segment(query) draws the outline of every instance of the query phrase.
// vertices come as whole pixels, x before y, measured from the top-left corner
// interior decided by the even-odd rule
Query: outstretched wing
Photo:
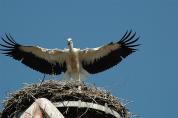
[[[125,58],[130,54],[136,51],[137,49],[133,48],[140,45],[138,44],[134,44],[139,38],[140,37],[135,38],[136,33],[132,34],[132,31],[128,32],[128,30],[121,39],[121,40],[115,43],[112,42],[106,45],[96,48],[87,49],[83,50],[79,53],[80,59],[81,62],[84,69],[91,74],[95,74],[96,73],[101,72],[112,67],[121,62],[123,58]]]
[[[0,44],[3,48],[4,49],[0,49],[1,52],[7,56],[9,56],[17,60],[33,69],[42,73],[49,74],[61,74],[61,72],[65,72],[66,70],[65,56],[65,52],[63,50],[53,49],[53,50],[42,48],[38,46],[24,46],[20,44],[17,43],[10,34],[6,34],[5,38],[2,37],[2,42],[3,40],[4,44]],[[6,37],[6,41],[5,39]]]

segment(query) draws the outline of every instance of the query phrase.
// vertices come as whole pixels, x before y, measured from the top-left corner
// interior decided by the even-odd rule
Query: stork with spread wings
[[[112,42],[106,45],[101,46],[96,48],[89,48],[81,50],[73,47],[73,43],[71,39],[68,39],[67,43],[68,45],[68,49],[60,50],[62,49],[48,49],[37,46],[25,46],[20,44],[15,41],[13,37],[9,34],[5,34],[4,38],[2,37],[3,44],[0,44],[1,48],[0,51],[7,56],[9,56],[35,70],[45,74],[60,74],[64,71],[64,79],[84,80],[89,74],[95,74],[106,70],[116,65],[121,62],[123,58],[125,58],[129,55],[137,50],[135,47],[139,46],[139,44],[135,44],[139,38],[140,37],[137,37],[135,39],[136,33],[132,33],[132,31],[128,32],[128,30],[118,42]]]

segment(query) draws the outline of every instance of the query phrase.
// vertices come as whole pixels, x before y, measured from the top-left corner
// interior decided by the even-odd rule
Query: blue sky
[[[39,45],[46,48],[60,48],[62,49],[66,47],[66,40],[69,36],[73,39],[75,47],[84,48],[96,47],[110,42],[119,40],[126,30],[132,30],[137,32],[137,35],[141,37],[139,41],[142,45],[139,47],[139,51],[131,55],[115,67],[105,72],[90,76],[88,83],[95,83],[98,87],[103,87],[109,90],[116,96],[124,100],[133,101],[133,102],[127,105],[128,109],[142,118],[173,118],[177,117],[178,93],[177,95],[178,87],[178,61],[177,45],[178,41],[178,1],[174,0],[149,0],[145,1],[141,0],[64,0],[53,0],[49,1],[45,0],[17,0],[0,0],[0,36],[4,36],[4,33],[9,32],[15,37],[17,42],[28,45]],[[0,54],[0,101],[2,101],[6,98],[8,93],[18,90],[25,85],[22,83],[34,83],[39,82],[43,75],[33,70],[10,58]],[[60,79],[61,76],[53,77],[49,76],[45,79]]]

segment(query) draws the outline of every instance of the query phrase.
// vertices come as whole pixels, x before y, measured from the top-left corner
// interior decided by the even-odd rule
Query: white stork
[[[45,74],[56,74],[54,75],[60,74],[64,71],[64,79],[68,79],[83,80],[90,74],[95,74],[101,72],[114,66],[120,62],[130,54],[136,51],[135,47],[139,45],[140,44],[134,44],[139,38],[140,37],[135,38],[136,33],[132,33],[132,31],[128,32],[128,30],[119,41],[114,43],[112,42],[106,45],[101,46],[96,48],[92,48],[81,50],[73,47],[73,43],[71,39],[68,39],[67,43],[68,45],[68,49],[60,50],[62,49],[48,49],[37,46],[25,46],[20,44],[15,41],[13,37],[9,34],[5,34],[5,38],[2,37],[2,39],[5,44],[0,44],[3,48],[4,49],[0,49],[1,52],[7,56],[9,56],[17,60],[35,70]]]

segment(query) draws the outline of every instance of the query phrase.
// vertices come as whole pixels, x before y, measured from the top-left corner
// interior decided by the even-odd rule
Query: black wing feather
[[[9,56],[15,59],[16,60],[17,60],[33,69],[42,73],[49,74],[61,74],[61,72],[65,72],[66,70],[66,64],[65,62],[62,64],[57,63],[59,62],[51,63],[44,59],[37,56],[32,53],[26,52],[20,49],[19,47],[23,46],[19,44],[15,42],[15,41],[11,35],[6,34],[5,33],[6,37],[7,40],[5,40],[2,36],[2,42],[3,40],[5,44],[0,44],[0,46],[4,47],[4,49],[0,49],[1,52],[7,56]]]
[[[128,30],[123,36],[120,41],[116,42],[116,43],[120,45],[121,47],[117,49],[112,51],[106,55],[97,60],[96,60],[92,63],[88,64],[83,61],[82,64],[84,69],[91,74],[93,74],[101,72],[110,68],[116,65],[121,62],[123,58],[125,58],[129,55],[137,50],[137,49],[133,48],[140,45],[138,44],[134,44],[139,38],[138,36],[135,40],[134,38],[136,35],[136,33],[132,34],[132,31],[128,32]],[[111,44],[107,44],[110,45],[115,44],[113,43],[109,43]]]
[[[112,67],[122,60],[122,58],[118,55],[119,51],[118,50],[114,50],[116,51],[113,51],[107,55],[103,57],[98,60],[94,61],[93,63],[87,64],[83,61],[82,64],[84,69],[91,74],[95,74],[103,71],[108,69]]]

